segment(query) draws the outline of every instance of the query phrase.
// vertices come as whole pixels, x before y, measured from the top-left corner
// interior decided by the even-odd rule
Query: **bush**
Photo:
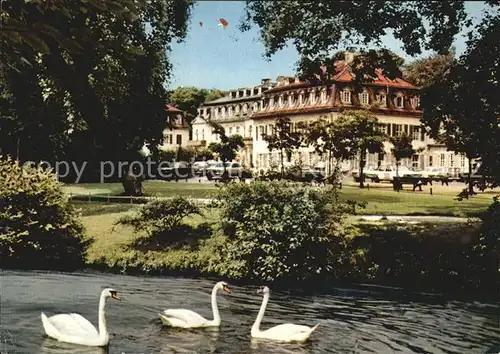
[[[153,200],[141,207],[136,215],[122,217],[115,223],[132,227],[136,233],[146,233],[146,238],[139,239],[139,243],[154,243],[157,247],[184,241],[195,234],[199,236],[211,235],[206,226],[201,224],[197,230],[188,225],[183,224],[183,220],[187,217],[193,215],[202,215],[201,209],[195,204],[189,200],[183,197],[176,197],[171,199]]]
[[[9,158],[0,158],[0,267],[31,269],[62,269],[66,270],[80,267],[84,261],[84,255],[88,242],[82,239],[83,227],[78,220],[78,216],[72,207],[56,179],[55,174],[40,168],[23,166]]]
[[[339,201],[336,189],[327,189],[316,191],[306,187],[280,182],[256,182],[251,184],[231,184],[223,188],[218,195],[218,201],[221,212],[220,234],[207,241],[201,253],[207,255],[201,261],[208,270],[227,276],[269,281],[282,280],[303,280],[310,277],[323,276],[325,272],[330,272],[334,264],[339,260],[345,244],[346,229],[343,224],[343,217],[349,209]]]

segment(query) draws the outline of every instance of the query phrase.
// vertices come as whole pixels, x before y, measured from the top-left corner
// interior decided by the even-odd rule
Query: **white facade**
[[[163,138],[164,136],[163,144],[159,148],[162,150],[176,150],[179,146],[186,147],[190,140],[190,130],[189,125],[184,117],[181,112],[177,114],[170,114],[169,118],[171,127],[168,127],[163,130]]]
[[[419,89],[400,79],[389,80],[381,75],[372,83],[357,91],[351,85],[352,78],[347,70],[341,70],[333,79],[333,83],[323,86],[309,84],[287,77],[278,77],[277,83],[265,78],[259,86],[231,91],[227,96],[205,104],[199,110],[199,115],[192,123],[193,135],[189,145],[195,147],[207,146],[212,142],[218,141],[207,121],[215,121],[223,126],[227,135],[239,134],[245,138],[246,147],[239,152],[240,160],[258,171],[268,169],[271,165],[280,161],[278,151],[270,152],[261,134],[270,134],[278,117],[283,116],[289,117],[295,127],[301,122],[309,122],[324,118],[334,119],[339,116],[342,109],[369,109],[385,127],[385,132],[391,136],[406,133],[414,137],[413,144],[414,148],[423,150],[411,158],[401,161],[403,165],[416,168],[435,167],[447,167],[452,174],[467,171],[468,167],[467,159],[436,145],[435,141],[425,134],[420,122],[422,112],[419,108]],[[317,155],[311,146],[298,149],[289,163],[290,164],[300,158],[304,167],[324,167],[324,159]],[[367,165],[375,167],[382,164],[394,164],[395,160],[391,152],[391,143],[385,143],[385,154],[368,154]],[[353,160],[342,165],[343,171],[358,167],[357,161]]]

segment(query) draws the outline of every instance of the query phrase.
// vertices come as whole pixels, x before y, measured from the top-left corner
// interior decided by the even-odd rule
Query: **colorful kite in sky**
[[[219,24],[218,25],[224,28],[226,28],[228,26],[228,22],[223,18],[221,18],[218,20]]]

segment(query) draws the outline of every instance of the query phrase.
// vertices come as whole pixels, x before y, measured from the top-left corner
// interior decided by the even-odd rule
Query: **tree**
[[[350,110],[342,113],[342,119],[346,120],[345,126],[346,132],[350,132],[348,138],[351,142],[352,150],[354,154],[359,156],[359,160],[360,188],[364,188],[364,179],[363,170],[366,163],[366,153],[380,153],[385,149],[383,144],[386,139],[386,135],[380,130],[382,124],[378,123],[377,117],[370,112],[365,110]]]
[[[416,60],[403,67],[403,78],[414,85],[420,87],[427,87],[440,82],[445,78],[451,69],[454,63],[454,50],[451,50],[449,53],[442,55],[435,53],[425,58]]]
[[[242,135],[233,135],[229,137],[225,134],[225,130],[220,124],[213,122],[209,122],[209,123],[213,129],[213,133],[219,136],[221,142],[213,142],[209,144],[208,148],[214,153],[218,155],[222,162],[224,171],[223,174],[223,179],[228,179],[227,168],[227,162],[232,160],[236,157],[238,149],[245,146]]]
[[[138,159],[137,151],[146,143],[155,151],[163,139],[162,132],[166,124],[165,107],[166,92],[164,85],[169,78],[172,67],[166,55],[174,38],[180,41],[184,38],[192,2],[154,0],[137,2],[136,16],[124,16],[118,5],[131,2],[124,0],[112,2],[101,0],[89,1],[56,1],[57,5],[42,9],[39,1],[21,2],[11,2],[2,9],[2,19],[8,18],[10,25],[22,23],[19,30],[2,32],[2,40],[6,43],[3,60],[6,68],[3,74],[16,106],[27,105],[26,111],[42,112],[55,104],[63,112],[57,131],[50,135],[58,145],[68,139],[65,158],[79,163],[88,162],[85,172],[94,177],[101,161],[130,161]],[[15,154],[17,141],[29,142],[33,135],[29,128],[42,126],[53,122],[41,118],[39,114],[28,114],[18,109],[13,117],[16,123],[8,126],[10,156]],[[46,50],[34,48],[12,37],[26,29],[28,34],[33,29],[39,31]],[[43,90],[30,91],[36,99],[26,101],[26,88],[15,84],[24,75],[30,74],[30,80],[43,86]],[[39,149],[23,143],[21,160],[40,159]],[[55,33],[62,38],[77,38],[81,50],[70,50],[53,38]],[[32,102],[47,102],[51,98],[49,103],[37,107]],[[18,63],[21,56],[23,60],[20,69]],[[47,159],[55,155],[46,152]],[[49,29],[49,35],[42,34]]]
[[[219,89],[212,89],[208,91],[208,93],[205,98],[205,102],[209,102],[225,96],[226,94],[226,92]]]
[[[433,50],[444,55],[449,50],[456,34],[471,23],[467,20],[463,1],[445,2],[396,2],[391,1],[365,2],[333,2],[324,0],[302,2],[296,1],[279,2],[247,1],[246,18],[239,28],[249,30],[254,23],[260,28],[260,36],[265,48],[265,55],[269,58],[292,41],[303,60],[320,61],[330,57],[330,53],[343,47],[356,48],[367,55],[358,58],[367,65],[356,65],[356,69],[371,68],[373,76],[376,65],[369,65],[380,59],[385,62],[384,74],[391,78],[397,76],[399,69],[388,51],[382,51],[379,56],[375,51],[364,51],[371,44],[379,44],[388,31],[401,41],[405,52],[411,56],[421,54],[423,50]],[[431,27],[426,27],[426,22],[431,23]],[[356,75],[361,79],[363,75]]]
[[[280,151],[281,173],[282,179],[284,175],[284,158],[285,154],[290,155],[294,149],[297,149],[301,144],[301,133],[292,131],[292,124],[290,118],[286,117],[279,117],[276,121],[275,126],[271,134],[262,136],[267,143],[269,151],[277,150]]]
[[[467,194],[473,194],[473,184],[470,178],[471,169],[471,160],[476,159],[480,160],[482,176],[488,176],[492,187],[498,185],[500,181],[500,103],[498,96],[500,89],[500,46],[496,39],[500,34],[500,12],[486,17],[469,35],[466,52],[459,58],[446,76],[441,80],[425,88],[422,94],[423,122],[427,126],[432,137],[445,144],[448,149],[456,152],[463,153],[469,160],[469,179]]]
[[[401,134],[403,135],[394,136],[390,138],[390,142],[391,142],[393,146],[391,149],[391,151],[394,156],[396,160],[396,176],[398,176],[398,170],[401,160],[405,158],[411,158],[416,152],[412,145],[412,138],[406,134]]]
[[[350,128],[351,128],[349,119],[345,116],[340,116],[332,121],[323,118],[312,123],[307,130],[306,141],[308,144],[314,146],[316,152],[321,156],[327,155],[328,165],[328,170],[332,184],[337,180],[340,174],[340,170],[341,162],[353,158],[356,152],[353,145]],[[332,160],[335,159],[335,167],[332,175]]]
[[[193,87],[178,87],[171,94],[169,99],[171,104],[175,105],[179,109],[187,113],[188,118],[189,122],[197,116],[198,109],[201,104],[205,101],[208,94],[208,90],[204,89],[200,89]]]

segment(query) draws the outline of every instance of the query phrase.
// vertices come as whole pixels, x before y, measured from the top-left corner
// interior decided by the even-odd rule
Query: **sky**
[[[275,80],[278,75],[293,76],[295,72],[295,65],[299,58],[297,51],[292,47],[287,47],[278,52],[269,60],[264,57],[264,45],[260,42],[258,27],[246,32],[242,32],[237,28],[244,14],[245,1],[199,1],[194,8],[186,39],[183,43],[174,43],[169,56],[173,65],[173,75],[168,86],[170,90],[180,86],[191,86],[210,89],[215,88],[227,90],[250,86],[259,85],[262,78],[269,78]],[[416,59],[408,56],[401,50],[401,43],[390,34],[383,37],[383,44],[389,49],[404,58],[406,62]],[[477,21],[486,7],[484,3],[471,1],[466,4],[467,12]],[[458,56],[465,50],[465,41],[463,35],[458,35],[454,43]],[[218,26],[219,17],[228,20],[229,26],[224,28]],[[420,57],[432,54],[425,51]],[[203,27],[198,23],[203,21]]]

